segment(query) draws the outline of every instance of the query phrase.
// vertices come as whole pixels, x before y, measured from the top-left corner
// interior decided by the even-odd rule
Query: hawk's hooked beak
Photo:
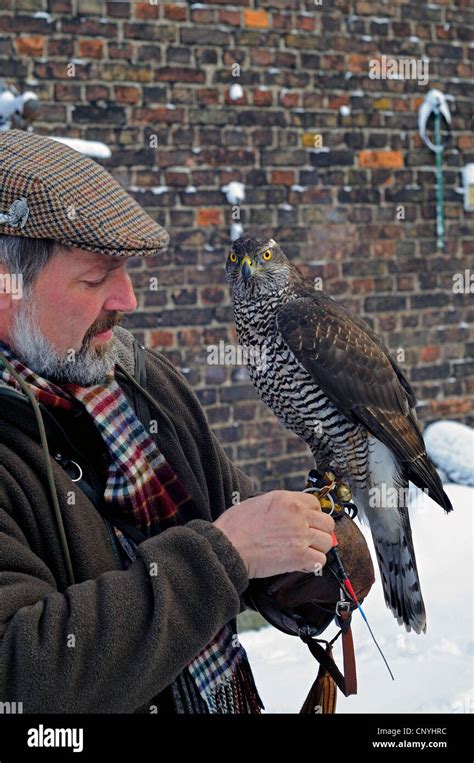
[[[241,269],[242,277],[244,281],[245,285],[247,285],[247,283],[254,270],[250,257],[246,255],[242,258],[241,265]]]

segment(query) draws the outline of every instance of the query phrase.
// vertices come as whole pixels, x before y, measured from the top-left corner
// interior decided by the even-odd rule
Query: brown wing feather
[[[361,319],[322,293],[316,293],[285,303],[277,311],[277,327],[285,343],[340,412],[353,422],[362,425],[393,452],[401,462],[405,462],[411,480],[420,487],[428,487],[431,497],[450,511],[450,503],[442,488],[438,474],[427,458],[424,443],[412,408],[415,402],[415,396],[406,378],[383,343]]]

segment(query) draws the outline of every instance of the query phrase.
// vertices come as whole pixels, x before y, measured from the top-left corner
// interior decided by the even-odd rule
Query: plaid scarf
[[[4,342],[0,341],[0,350],[27,384],[39,402],[48,407],[60,407],[72,411],[84,407],[98,429],[108,450],[110,461],[104,500],[123,515],[130,523],[139,528],[146,537],[150,537],[172,525],[183,524],[188,521],[192,499],[127,400],[112,371],[107,378],[106,383],[84,387],[71,383],[58,385],[40,376],[24,365]],[[186,667],[194,680],[191,688],[188,679],[182,672],[171,687],[178,712],[195,712],[222,713],[260,713],[263,705],[256,689],[247,656],[230,624],[226,624],[213,639]],[[122,565],[126,568],[136,559],[135,543],[112,525],[115,535],[127,556]],[[18,383],[4,365],[0,380],[18,389]],[[201,698],[196,706],[196,689]]]

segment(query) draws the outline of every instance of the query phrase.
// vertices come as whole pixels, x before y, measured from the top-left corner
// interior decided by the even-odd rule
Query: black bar
[[[472,741],[473,718],[471,714],[421,714],[399,715],[336,714],[332,715],[264,714],[257,716],[224,716],[144,714],[120,715],[115,714],[77,715],[64,714],[46,715],[6,714],[4,708],[0,718],[0,763],[22,763],[26,761],[88,761],[107,760],[131,762],[163,760],[163,756],[175,755],[186,750],[196,756],[219,758],[237,754],[242,763],[246,763],[248,757],[264,755],[264,761],[289,756],[298,760],[305,759],[320,763],[323,755],[331,756],[328,760],[350,759],[359,754],[365,759],[406,758],[407,754],[414,753],[419,762],[450,758],[458,763],[472,763],[474,747]],[[72,746],[44,746],[50,742],[67,742]],[[42,747],[29,746],[27,741],[43,743]],[[57,730],[69,730],[62,738]],[[80,732],[82,728],[82,750]]]

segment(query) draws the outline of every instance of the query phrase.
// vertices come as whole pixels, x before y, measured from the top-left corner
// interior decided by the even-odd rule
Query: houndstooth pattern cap
[[[164,228],[154,221],[111,175],[98,163],[69,147],[48,137],[19,130],[9,130],[0,133],[0,234],[52,239],[66,245],[118,257],[144,256],[158,253],[169,244],[169,235]]]

